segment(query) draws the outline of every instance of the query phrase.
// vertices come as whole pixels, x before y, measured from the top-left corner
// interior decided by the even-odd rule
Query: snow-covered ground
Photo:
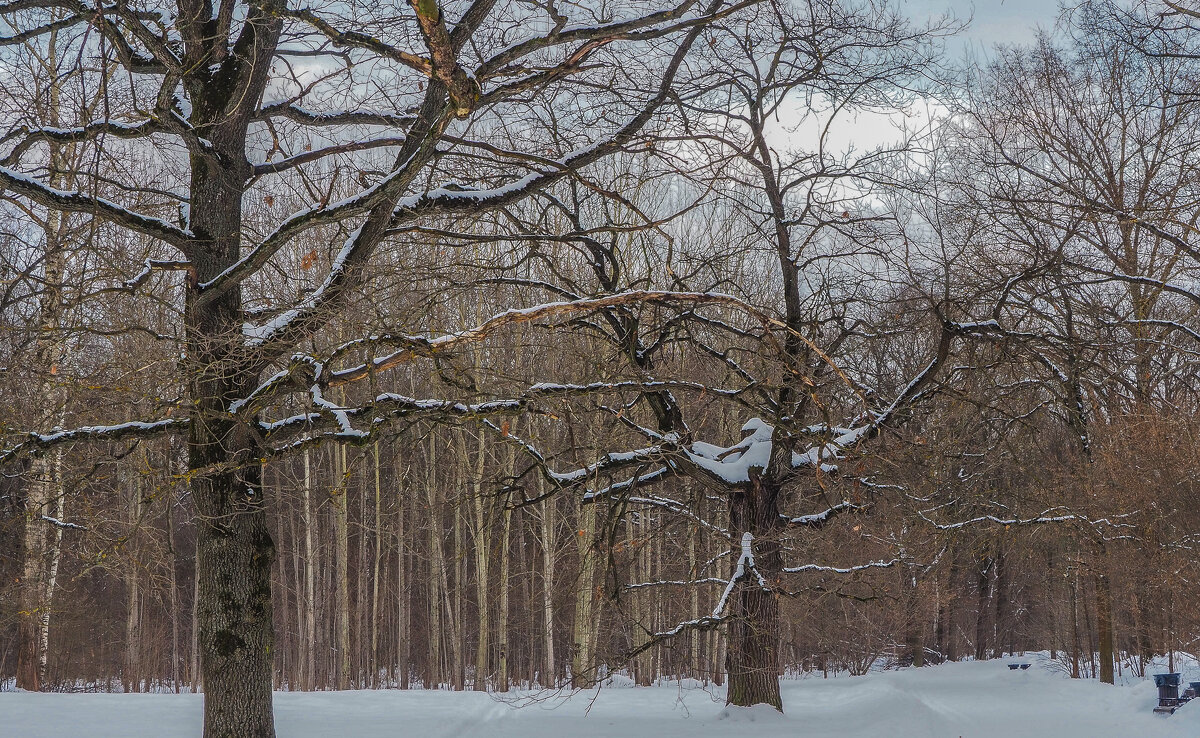
[[[570,695],[519,693],[499,695],[437,691],[363,691],[277,694],[274,704],[280,738],[370,737],[539,738],[575,737],[730,738],[749,734],[759,738],[945,737],[1164,738],[1200,736],[1200,699],[1168,718],[1151,714],[1157,695],[1151,682],[1139,680],[1117,687],[1066,678],[1059,667],[1041,656],[1018,659],[1035,664],[1029,671],[1009,671],[1005,664],[1012,659],[873,673],[865,677],[811,678],[784,681],[785,715],[766,708],[726,710],[720,693],[678,686],[639,688],[616,686]],[[199,737],[202,703],[196,694],[45,694],[0,692],[0,736],[28,738]]]

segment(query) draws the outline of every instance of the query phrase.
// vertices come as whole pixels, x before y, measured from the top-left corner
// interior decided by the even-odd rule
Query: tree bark
[[[477,641],[473,687],[477,692],[486,690],[489,671],[490,641],[490,593],[491,513],[483,496],[483,485],[485,450],[483,435],[479,436],[473,459],[469,451],[465,433],[459,437],[463,460],[471,469],[471,494],[473,518],[473,547],[476,581],[477,615]]]
[[[374,457],[374,543],[372,570],[372,584],[370,630],[371,635],[369,659],[370,675],[370,685],[377,688],[380,684],[379,649],[380,620],[379,615],[380,598],[381,564],[383,552],[382,497],[380,466],[380,449],[377,441],[373,447]]]
[[[554,643],[554,629],[555,619],[553,594],[555,559],[555,499],[551,497],[543,500],[541,508],[542,587],[542,605],[544,668],[543,676],[540,680],[542,687],[554,687],[557,682],[557,666]],[[544,495],[544,483],[540,476],[537,479],[537,495]]]
[[[727,703],[736,706],[769,704],[782,712],[778,634],[780,626],[777,594],[763,588],[752,573],[747,572],[734,594],[731,606],[726,660],[728,676]],[[782,569],[782,555],[778,536],[782,528],[778,507],[779,485],[754,475],[750,483],[734,489],[730,495],[730,531],[736,533],[737,543],[734,560],[741,554],[741,534],[751,533],[755,566],[768,585],[777,585]]]
[[[571,669],[572,687],[577,688],[587,688],[595,683],[595,669],[593,648],[595,625],[595,596],[594,587],[596,559],[593,543],[596,513],[594,505],[577,503],[577,528],[575,538],[580,570],[575,589],[575,604]]]
[[[498,667],[496,680],[498,691],[506,693],[509,689],[508,616],[510,589],[510,563],[511,559],[509,551],[513,511],[505,503],[502,515],[501,545],[499,550],[500,562],[498,617],[496,628],[498,639]]]
[[[61,547],[62,529],[47,523],[46,516],[62,521],[64,501],[61,473],[61,451],[56,449],[34,457],[27,475],[21,572],[18,594],[17,664],[16,683],[19,688],[36,692],[43,687],[48,656],[50,616]],[[41,375],[38,390],[42,426],[53,426],[61,422],[66,393],[59,376],[65,356],[65,346],[61,330],[64,310],[63,281],[66,262],[66,214],[50,209],[43,225],[45,244],[43,255],[42,293],[39,297],[38,333],[35,342],[35,370]],[[51,125],[58,124],[61,88],[57,81],[49,84],[46,117]],[[63,173],[67,169],[65,148],[58,144],[49,144],[51,171]],[[47,64],[56,65],[56,50],[53,40],[49,47]],[[55,173],[49,178],[52,186],[64,185],[64,175]],[[50,67],[46,70],[57,74],[57,68]]]
[[[991,601],[991,577],[993,560],[986,552],[982,552],[978,555],[977,568],[977,584],[978,604],[976,622],[975,660],[982,661],[987,657],[987,643],[988,619]]]
[[[1099,675],[1101,683],[1115,684],[1114,665],[1114,638],[1111,603],[1111,583],[1107,574],[1102,572],[1097,574],[1095,582],[1097,606],[1099,666]]]
[[[205,697],[204,738],[274,738],[271,688],[274,641],[271,584],[275,547],[267,526],[258,437],[249,420],[230,415],[231,402],[247,397],[258,384],[262,360],[249,354],[242,333],[244,318],[240,284],[202,300],[201,286],[240,260],[244,194],[254,170],[245,155],[249,120],[266,83],[266,68],[282,27],[280,17],[268,17],[246,25],[255,32],[254,59],[247,58],[245,85],[230,87],[228,79],[186,74],[184,81],[193,105],[191,121],[206,137],[212,148],[192,151],[189,224],[193,237],[185,296],[185,368],[190,409],[188,444],[188,470],[197,516],[198,600],[196,604]],[[231,88],[251,102],[247,105],[229,104]]]
[[[333,451],[338,461],[336,466],[337,476],[331,495],[335,534],[336,597],[337,659],[336,688],[340,690],[348,689],[350,685],[350,630],[349,557],[348,484],[350,474],[345,446],[339,446]]]
[[[316,636],[315,606],[316,596],[315,579],[316,565],[313,541],[316,522],[312,505],[311,452],[306,449],[303,456],[304,476],[302,495],[302,508],[304,535],[304,594],[305,604],[303,626],[306,641],[302,644],[304,669],[304,689],[308,691],[315,689],[315,658]]]

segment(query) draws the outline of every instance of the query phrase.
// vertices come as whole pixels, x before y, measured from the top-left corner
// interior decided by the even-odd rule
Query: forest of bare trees
[[[206,736],[273,736],[271,690],[588,688],[619,672],[644,686],[669,677],[727,686],[731,705],[782,704],[779,678],[1048,650],[1074,677],[1108,680],[1161,654],[1200,653],[1200,421],[1200,10],[1179,2],[1090,0],[1064,6],[1056,32],[967,61],[947,51],[964,18],[915,19],[888,0],[692,0],[634,3],[485,0],[410,3],[12,0],[0,6],[0,629],[0,685],[31,690],[204,691]],[[856,141],[868,118],[889,129],[880,141]]]

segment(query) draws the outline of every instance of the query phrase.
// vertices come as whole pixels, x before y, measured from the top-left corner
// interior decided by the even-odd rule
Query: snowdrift
[[[1053,738],[1196,738],[1200,733],[1200,699],[1168,718],[1152,715],[1157,693],[1150,681],[1125,678],[1126,686],[1107,686],[1091,680],[1069,680],[1055,663],[1040,657],[1023,657],[1034,664],[1028,671],[1010,671],[1002,660],[873,673],[863,677],[787,679],[784,684],[785,715],[768,708],[725,708],[721,691],[685,685],[638,688],[615,686],[575,694],[518,692],[505,695],[436,691],[365,691],[275,694],[276,721],[280,738],[379,737],[532,738],[638,736],[657,738],[729,738],[746,735],[762,738],[832,737],[1002,738],[1047,736]],[[199,738],[201,731],[201,698],[190,694],[45,694],[0,692],[0,736],[28,738]]]

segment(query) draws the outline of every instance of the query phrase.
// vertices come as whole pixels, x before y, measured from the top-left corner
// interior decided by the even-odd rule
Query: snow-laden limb
[[[415,122],[416,117],[409,114],[397,114],[384,111],[352,110],[315,111],[296,104],[294,99],[272,101],[262,105],[256,119],[263,120],[276,117],[284,118],[310,126],[382,126],[407,130]]]
[[[350,408],[343,407],[325,399],[319,385],[313,384],[310,390],[310,394],[314,406],[322,412],[332,415],[336,422],[338,427],[336,435],[346,438],[352,438],[361,439],[366,437],[367,433],[354,428],[350,421]]]
[[[653,463],[661,461],[666,454],[674,450],[674,443],[646,447],[630,451],[605,453],[600,459],[586,466],[562,474],[546,468],[547,477],[558,485],[580,484],[600,473],[640,463]],[[678,441],[676,437],[671,441]]]
[[[89,527],[81,524],[66,522],[50,516],[44,515],[39,515],[38,519],[48,523],[53,526],[61,529],[82,530],[89,530]]]
[[[953,324],[946,324],[943,328],[936,356],[917,374],[882,412],[868,412],[863,422],[844,428],[825,429],[818,427],[808,428],[808,432],[834,432],[836,436],[801,451],[793,451],[791,461],[792,469],[812,468],[825,473],[836,473],[838,469],[836,462],[864,441],[875,436],[883,428],[894,422],[921,398],[948,358],[951,338],[955,335]],[[766,470],[771,460],[776,429],[760,418],[752,418],[743,425],[742,432],[746,434],[741,441],[731,446],[721,447],[701,442],[694,442],[684,450],[689,461],[712,476],[730,485],[745,484],[750,481],[751,472]]]
[[[757,570],[752,549],[754,538],[753,534],[749,532],[744,532],[741,541],[741,552],[735,565],[735,569],[712,612],[711,618],[718,618],[724,615],[732,595],[738,583],[748,577],[750,573],[754,574],[760,587],[765,590],[771,591],[764,577]]]
[[[445,400],[416,398],[394,393],[379,393],[369,405],[350,407],[342,406],[325,399],[319,388],[314,386],[311,396],[316,411],[294,415],[275,421],[258,421],[257,427],[276,455],[300,449],[325,440],[335,439],[341,442],[360,446],[372,442],[391,419],[405,417],[417,417],[446,421],[460,421],[466,419],[480,419],[490,415],[513,415],[522,411],[526,404],[520,400],[495,400],[478,403],[467,403]],[[360,420],[365,430],[354,425],[354,420]]]
[[[162,219],[138,213],[110,200],[76,191],[60,190],[44,184],[33,177],[7,167],[0,166],[0,191],[9,190],[47,207],[63,211],[87,213],[128,229],[174,246],[187,256],[193,234]]]
[[[647,485],[658,481],[670,475],[672,471],[669,466],[662,466],[650,472],[635,475],[626,479],[596,490],[588,490],[583,497],[583,502],[593,502],[599,499],[618,496],[627,490],[631,490],[643,485]],[[647,500],[639,500],[643,503]]]
[[[948,523],[939,523],[928,515],[941,507],[947,507],[950,503],[936,508],[918,511],[918,516],[938,530],[957,530],[975,525],[986,524],[1009,526],[1026,526],[1076,522],[1090,526],[1102,526],[1112,528],[1137,528],[1133,524],[1115,521],[1107,517],[1095,519],[1079,514],[1069,512],[1066,508],[1060,507],[1049,508],[1037,515],[1025,518],[1017,517],[1002,517],[995,515],[983,515],[964,520]],[[1138,513],[1126,513],[1112,518],[1131,518]]]
[[[626,658],[630,659],[665,639],[671,638],[692,630],[715,628],[731,619],[726,613],[733,594],[739,582],[748,578],[753,574],[759,587],[767,591],[772,590],[755,565],[753,551],[754,535],[749,532],[744,532],[741,541],[741,551],[732,575],[728,580],[703,580],[704,583],[725,583],[725,588],[710,615],[682,622],[667,630],[651,633],[647,642],[625,654]],[[657,583],[647,583],[648,587]]]
[[[749,483],[752,470],[765,470],[771,459],[773,427],[757,417],[742,425],[742,432],[746,434],[740,442],[729,447],[719,447],[699,441],[693,443],[683,451],[691,463],[731,485]]]
[[[261,325],[247,323],[243,325],[243,333],[246,347],[258,347],[273,340],[301,316],[311,313],[322,301],[325,296],[339,280],[346,270],[349,260],[355,249],[361,229],[355,230],[345,241],[342,248],[334,259],[329,272],[320,286],[311,293],[299,304]],[[238,262],[208,284],[216,284],[228,273],[244,262]]]
[[[843,512],[863,510],[864,506],[845,500],[821,512],[794,517],[782,516],[789,527],[797,527],[820,528],[829,523],[834,517]]]
[[[892,568],[901,563],[901,558],[894,558],[887,561],[875,561],[847,567],[837,567],[813,564],[809,564],[793,567],[786,567],[781,570],[786,573],[796,573],[815,572],[839,574],[848,574],[873,569]]]
[[[155,271],[175,271],[188,269],[192,266],[190,262],[173,260],[157,260],[148,258],[143,261],[143,269],[135,276],[125,280],[121,283],[120,290],[131,292],[143,285]]]
[[[27,440],[0,451],[0,464],[4,464],[23,454],[36,452],[61,443],[81,441],[102,441],[117,440],[128,437],[147,437],[184,429],[189,423],[188,419],[168,418],[155,421],[132,421],[111,425],[84,426],[66,430],[58,429],[48,433],[42,433],[31,431],[25,434]]]
[[[100,119],[92,121],[84,125],[70,128],[47,126],[34,127],[22,126],[14,128],[0,139],[0,147],[16,140],[15,144],[2,163],[4,167],[18,166],[22,157],[35,143],[44,142],[59,144],[79,143],[101,136],[127,139],[147,136],[168,130],[160,121],[152,119],[145,120],[134,123],[125,123],[113,120]]]
[[[1182,324],[1176,321],[1161,319],[1140,319],[1123,321],[1125,325],[1146,325],[1165,328],[1169,330],[1179,332],[1188,336],[1194,340],[1200,343],[1200,334],[1197,330]]]

